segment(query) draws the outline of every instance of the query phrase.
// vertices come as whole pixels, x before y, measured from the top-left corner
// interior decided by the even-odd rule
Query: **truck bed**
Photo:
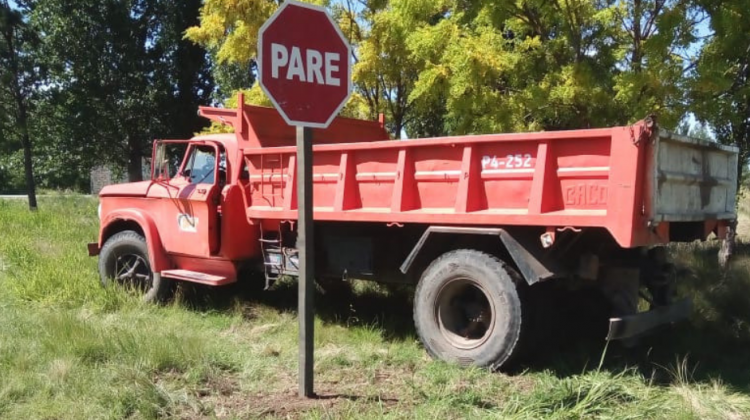
[[[632,247],[669,241],[669,224],[676,222],[703,222],[702,230],[709,231],[735,217],[737,149],[676,135],[657,128],[649,119],[630,126],[599,129],[382,141],[316,145],[314,149],[313,187],[315,220],[501,226],[524,225],[552,229],[560,227],[598,227],[607,229],[622,247]],[[247,216],[251,219],[296,220],[296,148],[286,146],[243,149],[249,173]]]

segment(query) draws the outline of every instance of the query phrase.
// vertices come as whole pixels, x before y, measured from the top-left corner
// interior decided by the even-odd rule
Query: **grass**
[[[641,347],[631,352],[614,346],[605,350],[600,340],[552,343],[523,371],[510,375],[458,367],[430,360],[413,335],[408,293],[390,292],[362,283],[350,299],[318,294],[317,298],[315,381],[318,400],[296,399],[297,345],[294,284],[286,283],[258,296],[240,288],[186,290],[177,301],[161,306],[144,304],[124,291],[101,288],[98,281],[95,258],[87,257],[85,245],[97,235],[96,200],[88,197],[42,197],[39,212],[28,212],[23,201],[0,201],[0,418],[6,419],[305,418],[346,418],[659,419],[750,419],[750,257],[743,246],[731,269],[719,275],[715,260],[715,244],[679,246],[672,249],[676,259],[690,266],[693,274],[681,278],[682,293],[691,295],[697,305],[691,320],[647,339]]]

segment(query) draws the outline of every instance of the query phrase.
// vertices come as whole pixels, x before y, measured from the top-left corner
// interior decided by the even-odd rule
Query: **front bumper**
[[[619,340],[637,337],[653,330],[663,325],[670,324],[688,317],[692,308],[692,304],[690,299],[684,299],[667,306],[661,307],[632,315],[616,318],[611,318],[609,325],[609,332],[607,336],[607,340]]]

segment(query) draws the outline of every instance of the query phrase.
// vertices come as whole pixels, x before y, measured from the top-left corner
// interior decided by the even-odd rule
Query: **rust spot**
[[[661,192],[663,184],[667,181],[667,177],[663,170],[659,169],[658,171],[657,178],[657,192]]]
[[[702,178],[699,185],[702,208],[706,208],[710,204],[711,192],[713,188],[720,184],[717,179],[711,176],[708,154],[708,150],[704,149],[701,154],[702,161],[701,164],[701,170]]]

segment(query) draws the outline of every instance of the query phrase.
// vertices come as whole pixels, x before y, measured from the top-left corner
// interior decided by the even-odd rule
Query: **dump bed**
[[[670,222],[700,222],[701,236],[734,218],[737,149],[674,135],[659,129],[648,119],[631,126],[584,130],[488,135],[316,145],[314,149],[313,187],[315,220],[498,226],[537,226],[549,229],[565,227],[600,227],[608,230],[621,246],[630,247],[670,241]],[[248,147],[243,150],[249,170],[248,218],[253,219],[296,220],[296,149],[292,147]],[[317,143],[325,143],[324,139],[313,139]]]

